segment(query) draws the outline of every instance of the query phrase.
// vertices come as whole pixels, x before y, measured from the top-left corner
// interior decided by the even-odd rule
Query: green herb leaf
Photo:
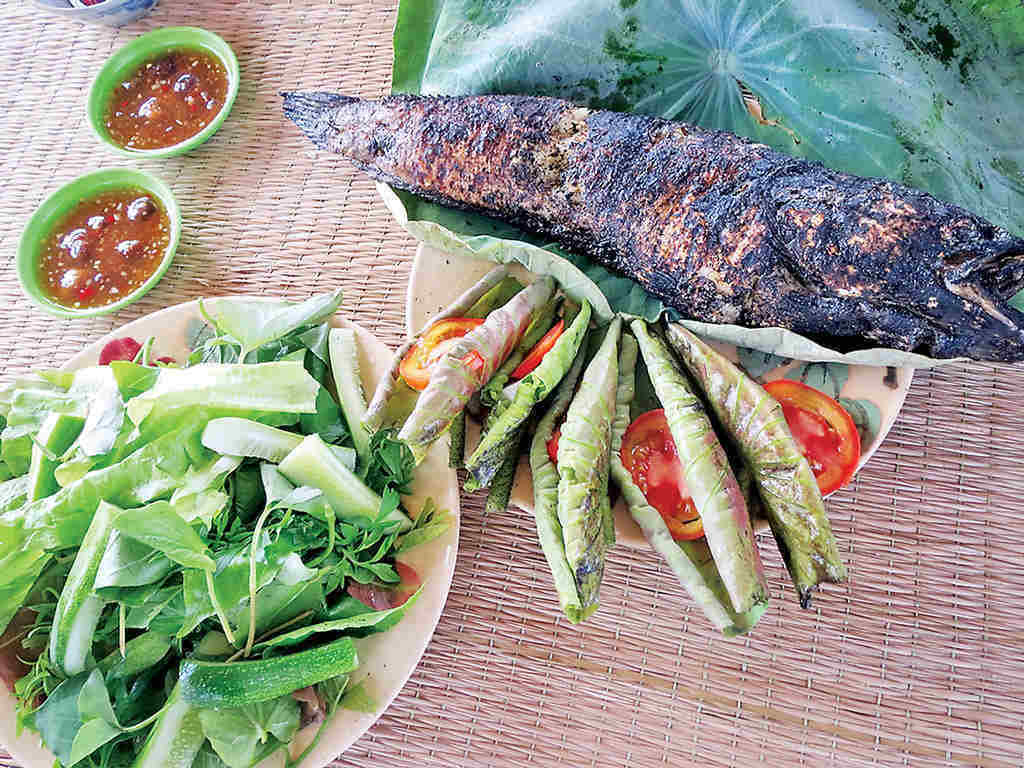
[[[66,766],[73,766],[121,734],[122,730],[118,727],[112,725],[101,719],[93,719],[85,722],[73,737],[70,756]]]
[[[124,535],[158,550],[174,561],[186,567],[213,571],[217,566],[209,554],[205,543],[192,527],[179,516],[168,502],[160,501],[141,508],[125,510],[114,519],[114,527]]]
[[[410,531],[397,538],[395,545],[395,555],[421,545],[441,536],[451,527],[452,519],[448,510],[438,508],[433,498],[428,498],[425,502],[418,517],[414,520],[414,526]]]
[[[89,676],[86,672],[66,680],[54,689],[34,714],[34,724],[47,748],[65,765],[70,765],[74,739],[83,724],[79,711],[78,702],[79,696]]]
[[[337,311],[342,299],[341,290],[332,292],[315,296],[303,302],[270,301],[242,298],[222,298],[206,299],[201,302],[201,309],[220,333],[229,336],[241,345],[241,360],[251,351],[282,338],[302,327],[324,321]]]
[[[318,434],[327,444],[336,444],[344,440],[349,434],[341,411],[337,403],[327,389],[321,386],[316,397],[316,414],[303,414],[300,418],[299,425],[303,434]]]
[[[116,529],[111,535],[104,554],[98,568],[94,585],[95,589],[142,586],[160,581],[175,569],[175,564],[166,555],[144,543],[124,535]]]
[[[127,613],[126,624],[128,628],[157,630],[155,626],[151,626],[158,616],[166,610],[170,616],[177,612],[179,616],[178,625],[170,632],[165,633],[173,635],[180,629],[181,624],[180,617],[184,615],[184,601],[181,586],[160,589],[145,595],[139,603],[130,607]],[[180,605],[172,605],[176,599],[180,600]]]
[[[311,625],[294,630],[257,644],[254,648],[266,650],[272,648],[293,646],[302,642],[312,635],[320,633],[335,632],[348,636],[363,637],[388,630],[397,624],[420,597],[423,586],[402,605],[388,610],[365,613]]]
[[[111,703],[102,672],[98,669],[92,669],[81,689],[78,700],[79,713],[84,723],[94,719],[99,719],[115,727],[120,728]]]
[[[369,714],[375,713],[378,705],[370,695],[364,681],[347,688],[338,702],[338,708]]]
[[[391,488],[403,494],[409,493],[415,464],[414,458],[411,451],[405,443],[396,438],[396,431],[392,429],[385,429],[379,431],[372,436],[370,443],[371,460],[363,471],[365,483],[373,490],[382,496],[386,489]]]
[[[109,683],[119,680],[133,677],[146,670],[157,665],[169,652],[172,644],[170,637],[153,632],[147,632],[130,639],[125,646],[125,654],[123,658],[119,647],[98,663],[97,668]]]

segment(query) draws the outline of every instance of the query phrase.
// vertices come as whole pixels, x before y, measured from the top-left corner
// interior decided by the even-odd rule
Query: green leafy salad
[[[387,429],[370,434],[359,425],[366,409],[359,373],[356,334],[328,323],[342,300],[339,291],[300,303],[222,298],[199,303],[206,323],[196,322],[188,361],[153,360],[154,340],[119,339],[105,348],[100,365],[72,371],[42,371],[0,391],[0,625],[6,674],[18,701],[18,726],[36,731],[61,766],[244,768],[288,748],[300,727],[321,723],[316,738],[339,707],[372,713],[377,707],[362,684],[351,684],[360,663],[353,639],[395,627],[419,596],[419,576],[396,558],[404,551],[443,534],[451,521],[429,499],[420,510],[403,508],[400,494],[409,493],[414,463],[412,452]]]

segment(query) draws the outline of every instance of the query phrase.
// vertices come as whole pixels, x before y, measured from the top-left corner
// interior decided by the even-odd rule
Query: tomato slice
[[[133,361],[140,351],[143,346],[132,337],[124,337],[112,340],[105,345],[101,351],[99,358],[99,365],[108,365],[114,361]]]
[[[553,433],[551,437],[547,442],[546,446],[549,457],[553,463],[557,465],[557,458],[560,435],[561,435],[560,429],[556,429]]]
[[[793,435],[811,466],[823,495],[831,493],[847,484],[852,478],[857,468],[861,453],[860,437],[852,417],[837,401],[816,389],[798,381],[780,379],[766,383],[765,388],[782,405],[783,413]]]
[[[694,540],[704,536],[702,521],[686,485],[683,469],[663,409],[657,409],[643,414],[630,424],[624,435],[621,452],[623,464],[650,504],[661,514],[674,540]]]
[[[423,582],[413,567],[396,560],[394,567],[401,580],[397,585],[384,585],[375,583],[367,584],[352,582],[347,587],[347,593],[374,610],[386,610],[402,605],[409,600]]]
[[[524,378],[538,366],[544,357],[553,347],[564,330],[564,319],[560,319],[541,339],[531,350],[523,360],[514,370],[511,375],[511,379],[516,380]]]
[[[433,324],[407,352],[400,364],[399,371],[402,378],[412,388],[421,391],[428,385],[430,378],[430,368],[454,346],[458,340],[475,328],[483,324],[484,320],[479,318],[448,318]]]

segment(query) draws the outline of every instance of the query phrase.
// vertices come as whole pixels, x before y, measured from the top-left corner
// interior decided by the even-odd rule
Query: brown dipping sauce
[[[39,286],[50,299],[63,306],[77,309],[103,306],[119,300],[141,286],[156,270],[163,258],[170,240],[170,219],[160,202],[142,189],[129,187],[107,192],[81,202],[58,222],[43,244],[37,267]]]
[[[229,86],[226,68],[216,56],[198,49],[179,49],[167,53],[142,65],[135,73],[116,88],[109,101],[104,123],[111,138],[122,147],[135,149],[157,149],[176,145],[198,134],[213,120],[223,107]]]

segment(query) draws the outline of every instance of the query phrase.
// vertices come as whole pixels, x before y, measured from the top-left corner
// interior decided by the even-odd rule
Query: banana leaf
[[[432,94],[517,93],[555,96],[591,106],[652,114],[731,132],[854,174],[895,179],[967,208],[1012,231],[1024,232],[1024,150],[1016,133],[1024,115],[1024,8],[1015,0],[795,0],[725,0],[715,3],[657,0],[512,0],[498,4],[475,0],[401,0],[394,40],[393,92]],[[384,199],[411,233],[432,245],[501,262],[518,261],[556,276],[573,298],[587,297],[600,321],[609,320],[606,308],[654,320],[665,308],[631,281],[492,219],[454,211],[388,189]],[[789,331],[685,322],[703,336],[799,359],[882,365],[930,366],[938,362],[917,354],[879,349],[842,354]]]

